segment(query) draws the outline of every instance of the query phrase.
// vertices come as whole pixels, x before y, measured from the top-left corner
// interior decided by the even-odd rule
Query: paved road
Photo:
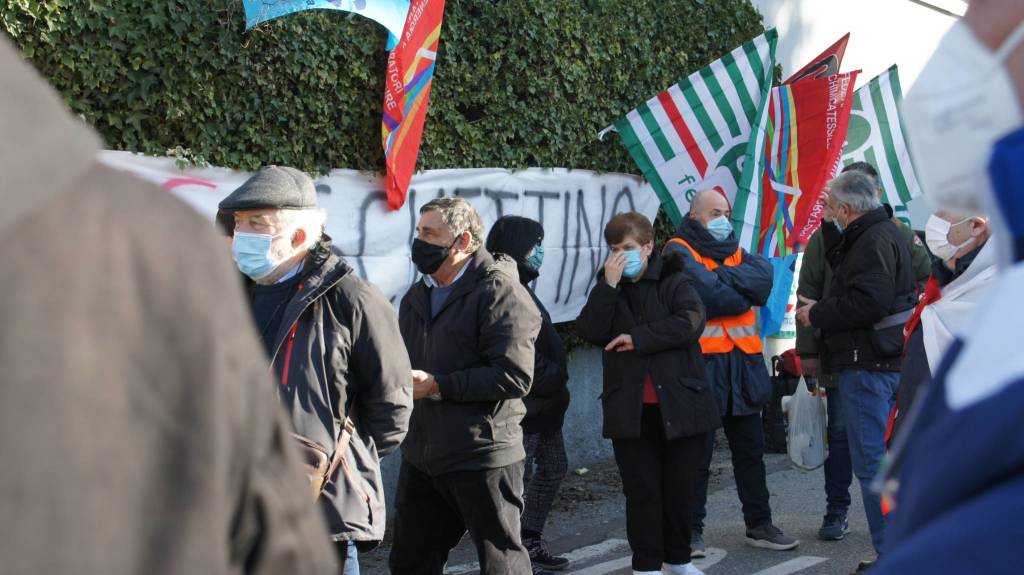
[[[710,557],[697,563],[709,575],[734,575],[843,574],[852,573],[859,561],[872,555],[856,481],[851,489],[854,502],[850,517],[851,533],[841,542],[821,542],[816,535],[824,508],[823,476],[821,470],[805,473],[791,468],[785,455],[769,455],[766,460],[775,523],[802,542],[795,551],[781,552],[750,548],[744,544],[744,527],[726,450],[719,450],[713,468],[714,477],[708,503],[709,517],[705,535]],[[546,536],[553,552],[567,555],[573,562],[566,574],[587,575],[630,575],[628,547],[625,542],[624,501],[616,486],[611,484],[607,489],[597,489],[590,492],[598,494],[563,510],[556,510],[549,520]],[[449,570],[450,575],[468,575],[476,572],[472,550],[465,541],[450,555]],[[362,571],[365,575],[385,574],[388,548],[384,548],[361,557]],[[587,476],[573,478],[569,486],[586,480]],[[569,493],[580,491],[575,486]]]

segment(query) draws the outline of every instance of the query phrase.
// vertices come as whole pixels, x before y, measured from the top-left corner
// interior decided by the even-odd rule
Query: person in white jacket
[[[893,425],[893,432],[901,426],[902,418],[917,395],[930,381],[944,353],[957,336],[963,335],[996,276],[995,243],[987,243],[991,233],[988,216],[969,216],[948,211],[937,211],[928,221],[926,227],[926,242],[933,257],[932,273],[920,302],[906,325],[905,354]]]

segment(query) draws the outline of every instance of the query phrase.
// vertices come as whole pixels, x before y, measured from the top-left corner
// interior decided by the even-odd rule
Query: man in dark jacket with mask
[[[849,530],[847,515],[851,500],[849,489],[852,482],[853,474],[843,418],[842,399],[836,389],[838,375],[827,370],[827,358],[819,357],[820,331],[798,324],[796,330],[796,348],[804,375],[828,393],[828,455],[824,465],[825,487],[827,506],[819,533],[819,539],[830,541],[841,540]],[[810,237],[802,259],[797,294],[817,301],[826,296],[830,290],[833,271],[825,255],[839,244],[842,236],[832,221],[833,216],[827,212],[819,228]],[[912,228],[893,216],[892,207],[883,205],[910,249],[912,265],[917,283],[923,288],[931,271],[930,255]],[[869,175],[876,183],[880,201],[885,193],[878,184],[879,178],[877,170],[868,162],[853,162],[842,169],[843,173],[855,171]]]
[[[878,495],[869,487],[884,453],[886,426],[898,385],[903,343],[902,327],[911,314],[917,299],[909,246],[877,198],[874,178],[852,170],[831,181],[827,205],[842,236],[841,243],[828,254],[833,275],[830,293],[819,302],[802,296],[800,300],[805,306],[798,309],[797,318],[801,324],[820,329],[830,370],[840,373],[838,384],[854,473],[859,479],[873,545],[880,552],[884,535],[884,520]]]
[[[785,535],[772,521],[764,462],[764,432],[760,414],[771,395],[771,384],[763,356],[761,340],[753,307],[764,305],[771,291],[773,278],[771,266],[767,261],[740,248],[730,221],[731,211],[727,199],[715,189],[697,193],[693,199],[690,212],[677,233],[666,245],[665,252],[679,254],[706,308],[708,321],[700,341],[706,364],[708,380],[713,388],[732,455],[734,475],[746,526],[746,543],[752,546],[777,550],[787,550],[798,546],[798,541]],[[709,471],[713,450],[713,436],[708,439],[698,485],[697,502],[693,511],[692,549],[695,557],[704,557],[703,525],[705,517]]]
[[[319,498],[343,564],[354,557],[354,545],[372,549],[384,536],[385,510],[379,458],[397,448],[406,434],[412,405],[409,364],[392,306],[377,289],[360,279],[323,232],[324,213],[318,208],[314,182],[305,174],[292,168],[270,166],[261,170],[221,202],[219,221],[230,215],[234,221],[232,252],[239,269],[252,280],[248,287],[250,303],[257,328],[280,382],[279,395],[291,417],[295,431],[330,454],[338,450],[344,460],[336,467]]]
[[[524,495],[525,509],[522,516],[522,537],[535,569],[539,567],[560,570],[568,566],[568,559],[551,555],[543,538],[543,528],[562,481],[568,470],[567,456],[562,433],[564,418],[570,402],[566,356],[561,338],[555,329],[548,313],[529,285],[538,278],[544,254],[543,242],[544,230],[539,222],[524,217],[511,215],[499,218],[492,227],[487,239],[486,248],[494,255],[504,254],[516,260],[520,281],[527,289],[542,316],[542,326],[535,346],[534,379],[529,395],[524,400],[528,412],[522,422],[526,455],[524,480],[526,485]]]
[[[541,316],[525,288],[520,284],[514,260],[494,257],[483,247],[483,231],[479,216],[465,199],[453,197],[435,199],[422,207],[412,250],[413,262],[424,277],[410,288],[400,305],[399,322],[413,368],[415,408],[406,441],[397,489],[395,538],[390,557],[392,574],[442,574],[449,552],[468,530],[476,547],[483,575],[530,574],[532,565],[520,538],[524,450],[520,422],[526,410],[521,399],[529,393],[534,371],[534,344],[541,326]]]

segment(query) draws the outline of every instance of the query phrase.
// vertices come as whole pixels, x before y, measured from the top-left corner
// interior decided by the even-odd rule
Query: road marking
[[[631,556],[604,562],[571,572],[566,575],[605,575],[620,570],[629,568],[631,565]],[[724,549],[722,549],[712,547],[707,549],[707,557],[695,560],[694,565],[703,570],[707,569],[719,562],[726,557],[727,553]]]
[[[621,548],[629,546],[625,539],[611,538],[596,544],[583,547],[561,555],[567,559],[572,563],[578,563],[618,552]],[[451,566],[445,569],[446,575],[461,575],[479,570],[479,564],[473,561],[473,563]]]
[[[827,558],[812,556],[801,556],[753,574],[754,575],[788,575],[827,561]]]

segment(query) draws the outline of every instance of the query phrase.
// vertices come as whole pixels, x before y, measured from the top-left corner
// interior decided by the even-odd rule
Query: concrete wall
[[[847,32],[852,33],[843,64],[843,71],[863,70],[858,83],[863,84],[895,64],[899,66],[901,84],[905,94],[909,90],[941,38],[966,8],[966,3],[959,0],[751,0],[763,16],[767,27],[776,27],[779,33],[778,60],[783,67],[784,77],[802,67]],[[910,214],[915,228],[922,229],[932,210],[925,199],[919,198],[909,203]]]
[[[563,430],[569,461],[570,472],[575,469],[588,466],[598,461],[607,460],[612,457],[611,442],[601,437],[602,412],[598,396],[601,392],[602,374],[601,350],[592,348],[574,352],[569,358],[570,388],[572,399],[567,413]],[[396,454],[384,459],[382,472],[386,491],[386,499],[390,515],[392,507],[400,462],[400,456]]]

